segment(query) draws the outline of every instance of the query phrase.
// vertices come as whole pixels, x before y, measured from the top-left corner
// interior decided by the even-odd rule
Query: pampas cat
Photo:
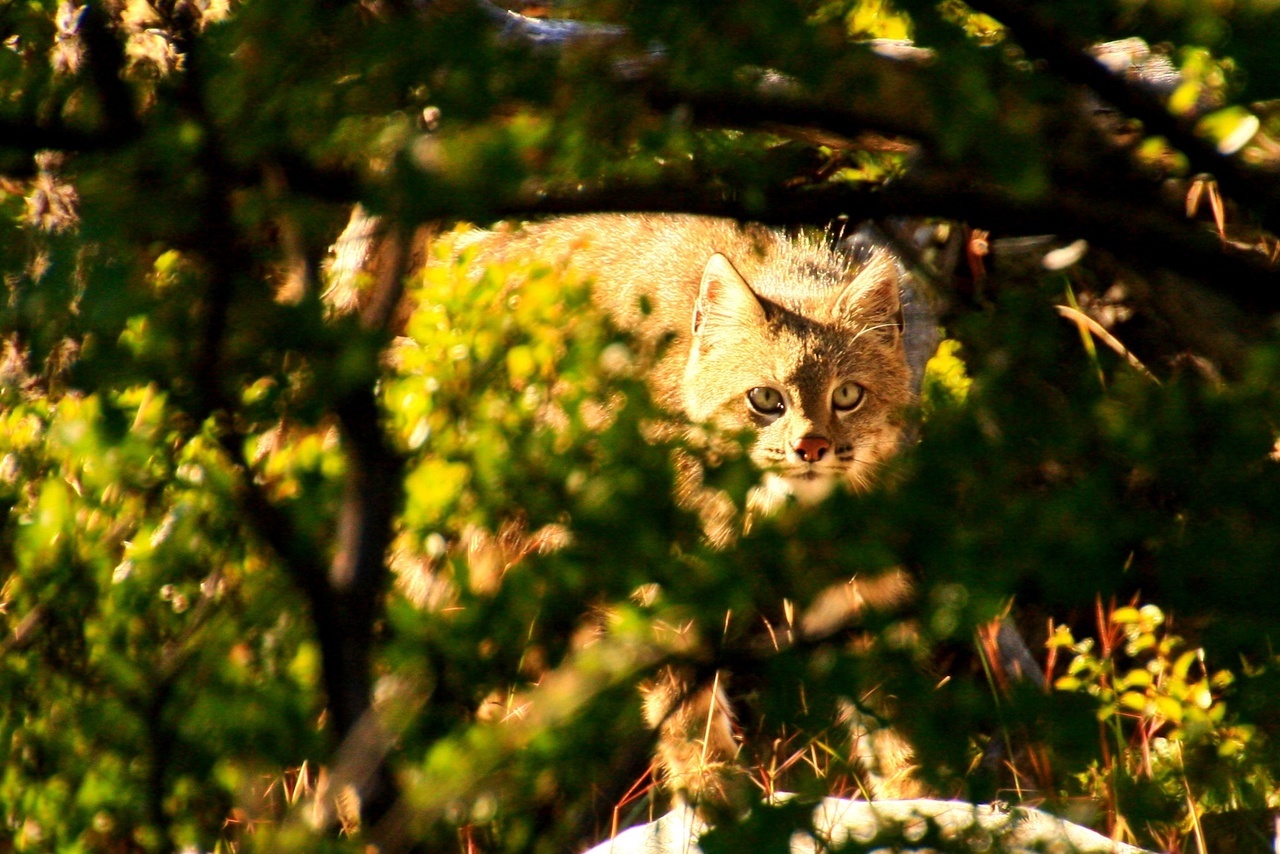
[[[765,472],[750,501],[754,512],[765,512],[792,496],[803,504],[819,500],[839,483],[856,489],[868,486],[877,465],[896,450],[905,429],[904,409],[912,397],[910,372],[902,341],[898,276],[895,262],[883,253],[862,266],[813,237],[791,237],[776,230],[705,217],[668,215],[593,215],[557,219],[511,231],[475,232],[454,240],[454,252],[471,251],[473,264],[536,259],[566,266],[591,278],[593,302],[656,359],[647,376],[655,401],[688,423],[710,422],[728,431],[754,431],[751,458]],[[728,789],[735,777],[729,706],[718,686],[691,692],[686,674],[667,669],[646,689],[645,708],[650,725],[661,729],[660,755],[670,786],[697,802],[727,804],[738,800]],[[891,574],[879,584],[843,587],[824,598],[801,622],[801,634],[824,635],[864,607],[895,607],[911,596],[903,575]],[[680,459],[680,500],[699,511],[709,540],[727,546],[741,529],[724,497],[701,486],[697,461]],[[883,775],[900,774],[910,751]]]
[[[557,219],[511,232],[479,232],[459,244],[478,247],[476,262],[534,258],[567,264],[592,278],[594,300],[616,324],[650,346],[673,339],[648,377],[656,402],[692,422],[711,422],[727,430],[753,430],[757,436],[750,456],[766,474],[764,485],[772,497],[791,495],[806,503],[822,498],[837,482],[865,488],[877,464],[895,450],[904,430],[903,407],[912,399],[910,374],[901,340],[898,278],[894,261],[882,254],[861,268],[814,237],[789,237],[776,230],[705,217],[674,215],[593,215]]]

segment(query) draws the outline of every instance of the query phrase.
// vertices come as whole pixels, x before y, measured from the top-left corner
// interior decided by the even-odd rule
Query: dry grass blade
[[[656,762],[651,762],[645,774],[638,778],[615,805],[612,812],[610,839],[615,838],[619,834],[622,817],[622,811],[634,801],[647,796],[651,793],[657,784],[657,776],[658,766]],[[649,821],[653,820],[651,798]]]
[[[1160,384],[1159,379],[1113,335],[1094,319],[1078,309],[1063,305],[1057,305],[1056,309],[1059,315],[1074,322],[1126,360],[1130,366],[1155,383]]]

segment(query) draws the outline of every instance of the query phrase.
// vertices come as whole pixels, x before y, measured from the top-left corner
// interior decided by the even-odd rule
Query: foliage
[[[860,777],[841,715],[874,684],[898,698],[892,724],[914,743],[926,781],[945,796],[1031,800],[1151,847],[1212,846],[1212,818],[1275,808],[1279,766],[1274,614],[1280,610],[1275,442],[1280,351],[1274,338],[1277,160],[1280,13],[1269,3],[888,3],[883,0],[551,4],[586,29],[544,31],[487,3],[311,0],[111,0],[82,7],[35,0],[0,5],[0,621],[0,849],[51,850],[579,849],[666,804],[647,784],[654,737],[642,726],[635,686],[671,661],[729,683],[744,732],[743,762],[762,792],[857,795]],[[585,210],[678,210],[822,228],[874,219],[929,296],[948,338],[924,379],[920,435],[868,494],[836,494],[815,513],[789,506],[723,551],[705,545],[696,516],[675,503],[672,454],[696,443],[647,401],[643,357],[590,308],[587,282],[534,258],[477,270],[457,224]],[[868,614],[856,638],[796,642],[796,619],[829,586],[900,567],[917,578],[918,600],[904,612]],[[1052,685],[1000,684],[973,641],[1010,603]],[[806,814],[785,805],[722,824],[707,847],[750,836],[784,845]],[[354,269],[329,248],[357,205],[380,225],[378,245]],[[728,436],[707,477],[740,506],[757,478]],[[1107,73],[1087,46],[1129,36],[1127,76]],[[927,50],[885,58],[863,39],[910,37]]]
[[[1059,691],[1084,691],[1098,700],[1098,718],[1103,727],[1101,757],[1078,777],[1085,791],[1100,799],[1118,801],[1108,805],[1121,816],[1142,812],[1166,816],[1165,840],[1191,832],[1201,812],[1248,810],[1274,806],[1275,788],[1257,729],[1231,712],[1225,696],[1237,679],[1230,670],[1207,671],[1205,649],[1185,649],[1186,641],[1168,631],[1166,616],[1154,605],[1120,607],[1103,614],[1097,643],[1090,637],[1076,643],[1069,630],[1061,626],[1050,640],[1050,648],[1072,652],[1066,673],[1054,682]],[[1195,805],[1191,815],[1184,814],[1188,801]]]

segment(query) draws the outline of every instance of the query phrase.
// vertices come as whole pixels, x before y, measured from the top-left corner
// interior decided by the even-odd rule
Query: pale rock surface
[[[816,837],[798,831],[791,840],[791,854],[812,854],[837,849],[851,841],[867,843],[881,832],[899,828],[904,844],[923,838],[932,823],[946,839],[955,841],[949,851],[968,850],[993,854],[1146,854],[1141,848],[1112,840],[1098,833],[1036,809],[1020,807],[1007,808],[944,800],[858,801],[827,797],[816,806],[813,821]],[[629,829],[592,849],[586,854],[701,854],[696,841],[708,828],[687,805],[682,805],[655,821]],[[970,843],[968,848],[961,848],[962,840]]]

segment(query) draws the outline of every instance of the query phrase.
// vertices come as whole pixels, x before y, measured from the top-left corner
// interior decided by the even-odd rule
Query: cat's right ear
[[[757,327],[764,324],[767,320],[764,308],[745,280],[723,254],[716,253],[708,260],[702,276],[698,297],[695,303],[692,321],[692,333],[696,339],[704,339],[709,334],[714,335],[717,331]]]
[[[842,322],[857,322],[902,332],[903,326],[901,299],[901,284],[897,263],[888,253],[881,252],[872,257],[858,272],[845,288],[831,310],[833,319]]]

